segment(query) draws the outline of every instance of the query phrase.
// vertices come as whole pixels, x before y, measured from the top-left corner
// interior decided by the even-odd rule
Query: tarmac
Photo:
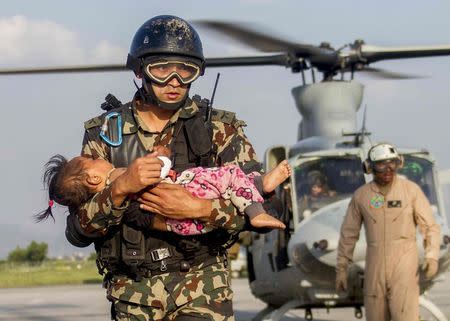
[[[11,321],[88,321],[102,321],[109,320],[110,305],[105,298],[105,291],[100,284],[92,284],[88,285],[23,288],[0,289],[0,320]],[[235,293],[234,306],[237,321],[249,321],[261,310],[265,307],[264,303],[254,297],[250,291],[247,279],[233,279],[232,287]],[[446,279],[435,285],[427,298],[433,301],[450,321],[450,273],[446,273]],[[351,321],[356,320],[353,309],[331,309],[328,314],[325,309],[313,309],[313,318],[318,321],[333,320]],[[284,321],[303,320],[304,310],[299,309],[288,312],[282,320]]]

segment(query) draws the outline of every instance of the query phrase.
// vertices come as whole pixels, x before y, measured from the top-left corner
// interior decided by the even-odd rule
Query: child
[[[262,206],[263,199],[256,187],[264,193],[270,193],[282,182],[291,175],[291,168],[285,160],[275,168],[262,176],[257,173],[246,174],[236,165],[211,168],[204,168],[198,167],[189,169],[177,174],[170,170],[171,163],[168,157],[170,152],[167,148],[159,146],[155,148],[154,155],[161,159],[164,165],[161,169],[161,178],[165,178],[162,182],[181,184],[196,197],[210,199],[221,197],[225,199],[230,199],[240,212],[249,216],[251,225],[258,227],[263,227],[284,229],[285,225],[280,221],[266,213]],[[108,162],[102,159],[95,160],[78,156],[69,161],[60,155],[56,155],[47,163],[44,180],[48,186],[50,199],[62,205],[76,207],[94,194],[102,190],[109,184],[126,171],[126,168],[115,168]],[[189,219],[177,220],[154,215],[153,227],[160,230],[169,231],[184,235],[191,235],[209,232],[211,228],[205,227],[203,223]],[[51,214],[51,205],[47,210],[36,216],[38,221],[45,219]]]

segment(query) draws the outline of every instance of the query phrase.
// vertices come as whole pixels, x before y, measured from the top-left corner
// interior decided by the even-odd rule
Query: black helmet
[[[175,16],[165,15],[161,15],[152,18],[145,22],[137,31],[132,41],[127,61],[127,68],[133,70],[136,74],[140,74],[142,69],[142,58],[149,56],[173,56],[186,57],[200,67],[202,75],[204,72],[204,59],[202,45],[199,35],[196,31],[187,21]]]

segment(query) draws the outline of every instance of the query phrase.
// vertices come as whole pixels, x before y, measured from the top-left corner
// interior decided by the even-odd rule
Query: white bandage
[[[164,178],[163,179],[168,175],[169,171],[170,170],[172,166],[172,162],[171,161],[168,157],[164,156],[157,156],[157,158],[161,160],[163,163],[163,165],[161,169],[160,178]]]

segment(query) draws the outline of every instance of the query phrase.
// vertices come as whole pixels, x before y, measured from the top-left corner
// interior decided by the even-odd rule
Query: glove
[[[339,270],[336,272],[336,276],[335,287],[337,292],[343,292],[347,291],[347,271],[345,270]]]
[[[425,275],[427,279],[429,279],[436,275],[436,274],[438,271],[438,261],[434,259],[428,258],[427,258],[423,264],[422,266],[422,270],[425,271]]]

